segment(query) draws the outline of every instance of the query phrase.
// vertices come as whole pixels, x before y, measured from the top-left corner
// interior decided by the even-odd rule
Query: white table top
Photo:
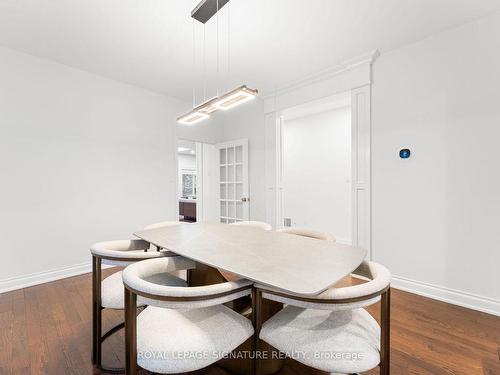
[[[322,292],[356,269],[362,262],[367,254],[366,250],[346,245],[294,235],[241,226],[235,226],[217,223],[195,223],[164,227],[155,229],[138,231],[134,235],[156,245],[201,263],[240,275],[245,278],[289,292],[306,295],[316,295]]]

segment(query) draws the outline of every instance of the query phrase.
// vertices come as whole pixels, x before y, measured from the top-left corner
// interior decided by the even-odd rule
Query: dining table
[[[182,256],[195,261],[197,267],[187,272],[188,286],[208,285],[227,281],[228,276],[248,279],[262,286],[280,291],[284,293],[309,297],[317,296],[337,283],[357,268],[363,262],[368,252],[364,249],[332,241],[325,241],[317,239],[247,226],[230,225],[214,222],[198,222],[138,231],[133,234],[167,252],[167,256]],[[236,373],[249,374],[250,360],[246,361],[228,359],[220,361],[220,365]],[[269,374],[278,371],[283,362],[278,353],[273,352],[264,362],[262,368],[263,374]],[[264,299],[261,312],[263,322],[283,308],[281,303]],[[246,297],[232,303],[230,307],[243,314],[249,314],[250,303]],[[250,350],[250,342],[246,342],[236,350],[245,351]],[[265,349],[272,352],[274,348],[269,347]]]

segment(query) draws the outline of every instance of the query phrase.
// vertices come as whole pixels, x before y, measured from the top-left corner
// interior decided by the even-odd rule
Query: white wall
[[[0,265],[0,290],[70,273],[87,271],[90,260],[89,246],[94,242],[109,239],[130,238],[133,231],[155,221],[175,218],[175,156],[174,125],[176,116],[187,109],[189,105],[151,92],[0,47],[0,236],[2,240],[2,261]],[[23,277],[41,272],[45,274]]]
[[[311,228],[333,234],[339,241],[350,243],[351,239],[351,158],[351,107],[345,107],[289,120],[285,119],[283,129],[283,174],[284,217],[292,218],[292,225]]]
[[[178,154],[178,187],[177,189],[178,197],[182,197],[182,176],[183,172],[188,171],[193,171],[196,175],[197,169],[197,165],[196,156],[194,155]]]
[[[500,185],[498,140],[500,135],[500,16],[497,14],[382,55],[374,65],[372,141],[373,183],[373,255],[375,260],[387,265],[394,275],[419,282],[402,284],[431,292],[437,286],[436,294],[453,296],[454,290],[461,293],[479,296],[475,302],[471,295],[464,304],[474,302],[486,309],[497,308],[500,315],[500,284],[498,280],[500,259]],[[399,159],[397,150],[406,145],[414,152],[409,160]]]

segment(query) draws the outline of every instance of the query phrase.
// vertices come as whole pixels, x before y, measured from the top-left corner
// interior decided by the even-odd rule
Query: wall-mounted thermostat
[[[410,157],[411,153],[410,149],[404,148],[406,149],[401,149],[399,152],[399,154],[400,158],[404,159],[408,159]]]

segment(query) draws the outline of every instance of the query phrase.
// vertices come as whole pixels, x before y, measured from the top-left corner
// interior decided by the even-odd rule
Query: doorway
[[[350,92],[284,110],[281,117],[282,199],[283,226],[293,226],[310,228],[333,234],[338,242],[352,244],[352,188],[351,177],[352,173],[351,102]]]
[[[177,179],[176,200],[178,204],[178,217],[179,221],[190,223],[204,221],[212,221],[217,220],[217,203],[216,199],[217,179],[217,167],[216,162],[217,150],[215,145],[201,142],[183,139],[177,139],[177,150],[176,154],[177,166]]]
[[[177,151],[178,175],[177,195],[179,206],[179,221],[186,222],[196,222],[198,217],[197,212],[197,192],[198,194],[197,168],[196,143],[191,141],[183,140],[178,140]]]

